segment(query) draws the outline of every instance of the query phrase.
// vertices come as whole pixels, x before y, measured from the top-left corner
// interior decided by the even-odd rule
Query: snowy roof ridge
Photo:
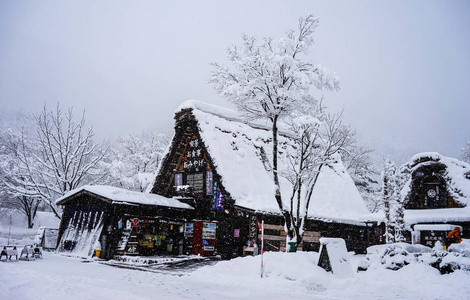
[[[191,100],[182,103],[175,112],[176,115],[187,110],[196,120],[201,139],[207,150],[218,173],[223,180],[222,184],[235,201],[235,205],[258,211],[277,213],[279,209],[274,197],[275,186],[272,177],[272,169],[270,165],[272,134],[269,126],[259,121],[250,123],[243,119],[236,111],[205,103],[195,100]],[[361,215],[369,213],[366,206],[353,181],[339,159],[323,170],[320,176],[309,207],[309,217],[314,218],[342,220],[350,222],[357,222]],[[279,134],[279,142],[281,153],[279,159],[281,169],[287,166],[286,153],[293,145],[288,135]],[[281,189],[287,203],[291,188],[288,180],[280,175]],[[169,155],[168,151],[165,156]]]
[[[423,153],[418,153],[413,156],[410,160],[410,163],[412,167],[414,167],[424,162],[431,161],[438,162],[443,161],[443,163],[450,163],[463,168],[467,169],[468,172],[470,172],[470,164],[460,160],[442,155],[440,153],[436,152],[421,152]]]
[[[191,109],[196,110],[213,115],[228,121],[242,123],[256,129],[271,130],[271,125],[266,121],[262,122],[260,119],[254,120],[250,120],[239,113],[235,110],[228,108],[222,107],[197,100],[192,99],[185,101],[179,105],[174,114],[176,114],[186,109]],[[279,129],[279,133],[286,136],[290,136],[285,124],[279,121],[278,125]]]
[[[192,207],[173,198],[167,198],[161,195],[138,192],[112,186],[102,185],[84,185],[67,193],[55,201],[56,205],[61,205],[65,203],[67,199],[82,192],[88,192],[110,200],[113,203],[118,203],[125,204],[130,203],[134,204],[151,205],[188,209],[193,209]]]

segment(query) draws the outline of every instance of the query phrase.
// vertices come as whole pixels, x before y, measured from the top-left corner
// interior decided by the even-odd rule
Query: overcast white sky
[[[323,64],[336,72],[341,79],[342,89],[338,92],[325,92],[326,104],[336,110],[344,107],[346,121],[356,127],[363,141],[401,163],[417,152],[436,151],[448,156],[459,157],[461,149],[470,138],[470,1],[239,1],[81,1],[15,1],[1,0],[0,5],[0,111],[8,113],[21,109],[38,113],[45,103],[52,109],[59,100],[63,108],[73,106],[77,114],[85,108],[87,124],[93,126],[98,139],[114,139],[118,136],[173,126],[173,112],[182,101],[193,99],[230,107],[207,83],[211,70],[210,63],[216,61],[224,62],[228,46],[240,43],[240,34],[280,37],[290,28],[295,26],[299,17],[311,13],[320,18],[320,25],[316,32],[316,46],[310,60]]]

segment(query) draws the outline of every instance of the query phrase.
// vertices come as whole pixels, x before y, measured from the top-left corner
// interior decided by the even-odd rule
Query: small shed
[[[35,237],[35,244],[43,248],[44,249],[51,250],[56,248],[57,244],[58,232],[58,228],[54,228],[44,227],[42,226],[38,228],[38,232],[36,236]]]
[[[57,251],[83,257],[91,257],[96,249],[96,245],[100,244],[101,252],[101,258],[112,258],[116,253],[127,254],[148,254],[160,250],[166,253],[177,254],[183,235],[185,220],[193,218],[194,208],[173,198],[168,198],[158,195],[131,191],[109,186],[99,186],[87,185],[72,191],[57,200],[55,204],[64,206],[62,220],[59,230]]]

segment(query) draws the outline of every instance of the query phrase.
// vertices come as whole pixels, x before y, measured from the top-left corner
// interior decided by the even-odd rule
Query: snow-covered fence
[[[282,225],[265,224],[264,227],[266,231],[264,236],[265,244],[265,251],[277,251],[286,252],[286,233],[284,230],[284,226]],[[298,245],[297,250],[302,251],[305,243],[319,243],[321,234],[318,232],[309,231],[305,231],[303,239],[299,246]]]

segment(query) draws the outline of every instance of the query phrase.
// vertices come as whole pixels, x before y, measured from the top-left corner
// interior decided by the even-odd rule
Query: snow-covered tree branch
[[[309,208],[313,193],[323,168],[332,168],[334,164],[341,160],[340,156],[340,152],[345,150],[350,144],[354,136],[354,132],[351,127],[347,126],[342,123],[342,114],[326,114],[320,104],[319,104],[306,115],[300,115],[294,118],[289,122],[291,131],[295,136],[294,140],[295,146],[292,150],[287,153],[289,161],[289,166],[285,171],[285,176],[290,181],[292,188],[290,199],[290,224],[285,223],[287,228],[292,228],[295,232],[295,241],[298,246],[302,240],[308,215]]]
[[[31,194],[28,190],[27,192],[28,186],[23,182],[27,175],[23,173],[20,167],[21,165],[22,157],[20,157],[24,150],[25,144],[24,139],[25,133],[22,129],[21,134],[10,129],[6,129],[1,132],[0,137],[0,174],[1,178],[0,183],[0,205],[1,207],[17,209],[26,216],[28,228],[32,228],[34,219],[40,203],[40,198],[26,195]]]
[[[282,198],[279,177],[278,154],[278,122],[282,119],[302,111],[308,111],[315,105],[315,101],[311,96],[311,89],[315,88],[319,90],[332,90],[339,89],[339,81],[333,72],[319,64],[305,60],[313,47],[313,34],[318,25],[318,19],[310,15],[299,19],[297,30],[289,30],[284,38],[275,39],[270,37],[261,39],[251,36],[243,35],[241,47],[232,47],[228,49],[228,58],[233,67],[229,68],[214,62],[210,81],[218,92],[230,101],[249,119],[258,119],[263,118],[270,121],[272,133],[272,166],[273,180],[276,187],[274,197],[285,220],[287,233],[291,240],[294,236],[290,209],[284,205]]]
[[[385,235],[386,243],[403,242],[405,241],[404,232],[405,232],[404,209],[404,198],[401,194],[401,191],[406,183],[409,179],[411,173],[408,165],[402,165],[398,171],[394,163],[388,158],[384,158],[384,168],[382,173],[383,187],[383,198],[384,206],[386,231]]]
[[[370,155],[375,151],[371,148],[360,144],[356,137],[354,138],[345,150],[341,151],[341,155],[342,161],[352,179],[365,202],[370,212],[375,213],[382,209],[383,203],[383,198],[381,194],[380,173],[375,167],[375,163]]]
[[[465,162],[470,163],[470,141],[468,141],[465,147],[461,149],[461,159]]]
[[[92,142],[93,132],[91,128],[86,131],[84,113],[76,124],[73,119],[73,110],[71,109],[64,115],[58,103],[55,111],[47,111],[46,106],[36,119],[36,135],[34,140],[28,137],[23,129],[20,135],[16,159],[17,163],[15,168],[7,171],[8,180],[4,181],[11,193],[30,198],[39,199],[48,205],[56,216],[60,218],[59,213],[54,203],[55,199],[85,183],[94,183],[104,176],[97,168],[98,164],[106,154],[106,150]]]
[[[170,135],[167,133],[159,133],[147,134],[145,133],[141,135],[131,135],[119,138],[117,147],[111,149],[111,154],[108,159],[102,162],[101,166],[107,174],[105,182],[111,185],[117,186],[132,190],[143,192],[154,178],[158,166],[162,158],[163,153],[167,146],[170,140]]]

